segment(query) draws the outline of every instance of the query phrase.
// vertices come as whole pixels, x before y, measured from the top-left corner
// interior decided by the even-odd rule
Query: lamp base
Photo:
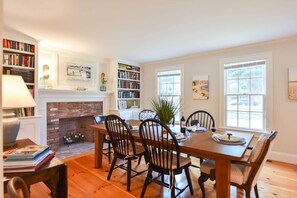
[[[18,118],[19,117],[13,117],[15,116],[13,112],[13,110],[3,110],[3,144],[4,148],[8,147],[12,147],[16,145],[16,140],[19,130],[20,126],[20,122]]]

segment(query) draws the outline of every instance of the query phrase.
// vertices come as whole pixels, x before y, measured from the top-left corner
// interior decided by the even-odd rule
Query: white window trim
[[[273,129],[273,71],[272,52],[266,52],[264,53],[252,54],[250,55],[235,57],[220,59],[219,67],[220,77],[220,90],[219,95],[220,93],[219,112],[219,128],[224,129],[234,130],[234,128],[228,128],[224,126],[225,120],[224,111],[225,113],[225,108],[224,103],[225,105],[224,88],[224,64],[228,64],[238,62],[252,61],[256,60],[265,59],[266,61],[266,101],[265,105],[266,113],[264,116],[266,116],[266,125],[264,129],[265,130],[246,130],[244,131],[254,132],[265,132],[270,130]],[[239,129],[238,130],[242,131],[244,130]]]
[[[156,88],[155,91],[155,97],[159,96],[158,95],[158,78],[157,76],[158,72],[166,71],[171,70],[181,70],[181,105],[180,103],[181,107],[180,112],[182,112],[184,111],[183,107],[184,109],[184,65],[183,64],[177,65],[161,67],[155,69],[155,80],[154,87]],[[176,121],[177,124],[180,121]]]

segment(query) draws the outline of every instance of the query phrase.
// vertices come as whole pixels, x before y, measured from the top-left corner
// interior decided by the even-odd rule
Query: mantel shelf
[[[62,96],[69,95],[91,96],[90,95],[96,96],[112,94],[114,92],[108,91],[104,91],[106,92],[101,91],[89,90],[84,91],[74,90],[55,89],[38,89],[38,92],[41,97],[43,96],[64,95]]]

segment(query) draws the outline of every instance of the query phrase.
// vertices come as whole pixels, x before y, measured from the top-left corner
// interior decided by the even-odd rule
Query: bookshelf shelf
[[[112,87],[114,94],[111,98],[111,102],[110,104],[111,108],[111,112],[118,113],[122,118],[127,119],[138,119],[138,112],[140,111],[141,87],[141,68],[138,64],[116,59],[110,59],[110,74],[111,78],[115,79],[113,82]]]
[[[2,74],[11,75],[17,75],[21,76],[25,82],[29,90],[33,97],[33,98],[37,99],[36,92],[37,88],[35,83],[37,76],[37,53],[36,49],[37,43],[29,42],[19,41],[15,39],[5,38],[7,36],[4,36],[3,41],[3,64],[2,62],[3,70]],[[36,108],[26,108],[22,109],[18,109],[16,112],[18,117],[36,116]]]

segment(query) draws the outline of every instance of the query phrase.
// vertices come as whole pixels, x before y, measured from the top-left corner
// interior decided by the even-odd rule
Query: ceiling
[[[91,55],[100,58],[111,58],[115,57],[140,63],[148,62],[226,48],[277,39],[297,35],[297,0],[251,0],[247,1],[233,0],[112,0],[3,0],[3,19],[5,27],[24,33],[38,40],[47,45]]]

